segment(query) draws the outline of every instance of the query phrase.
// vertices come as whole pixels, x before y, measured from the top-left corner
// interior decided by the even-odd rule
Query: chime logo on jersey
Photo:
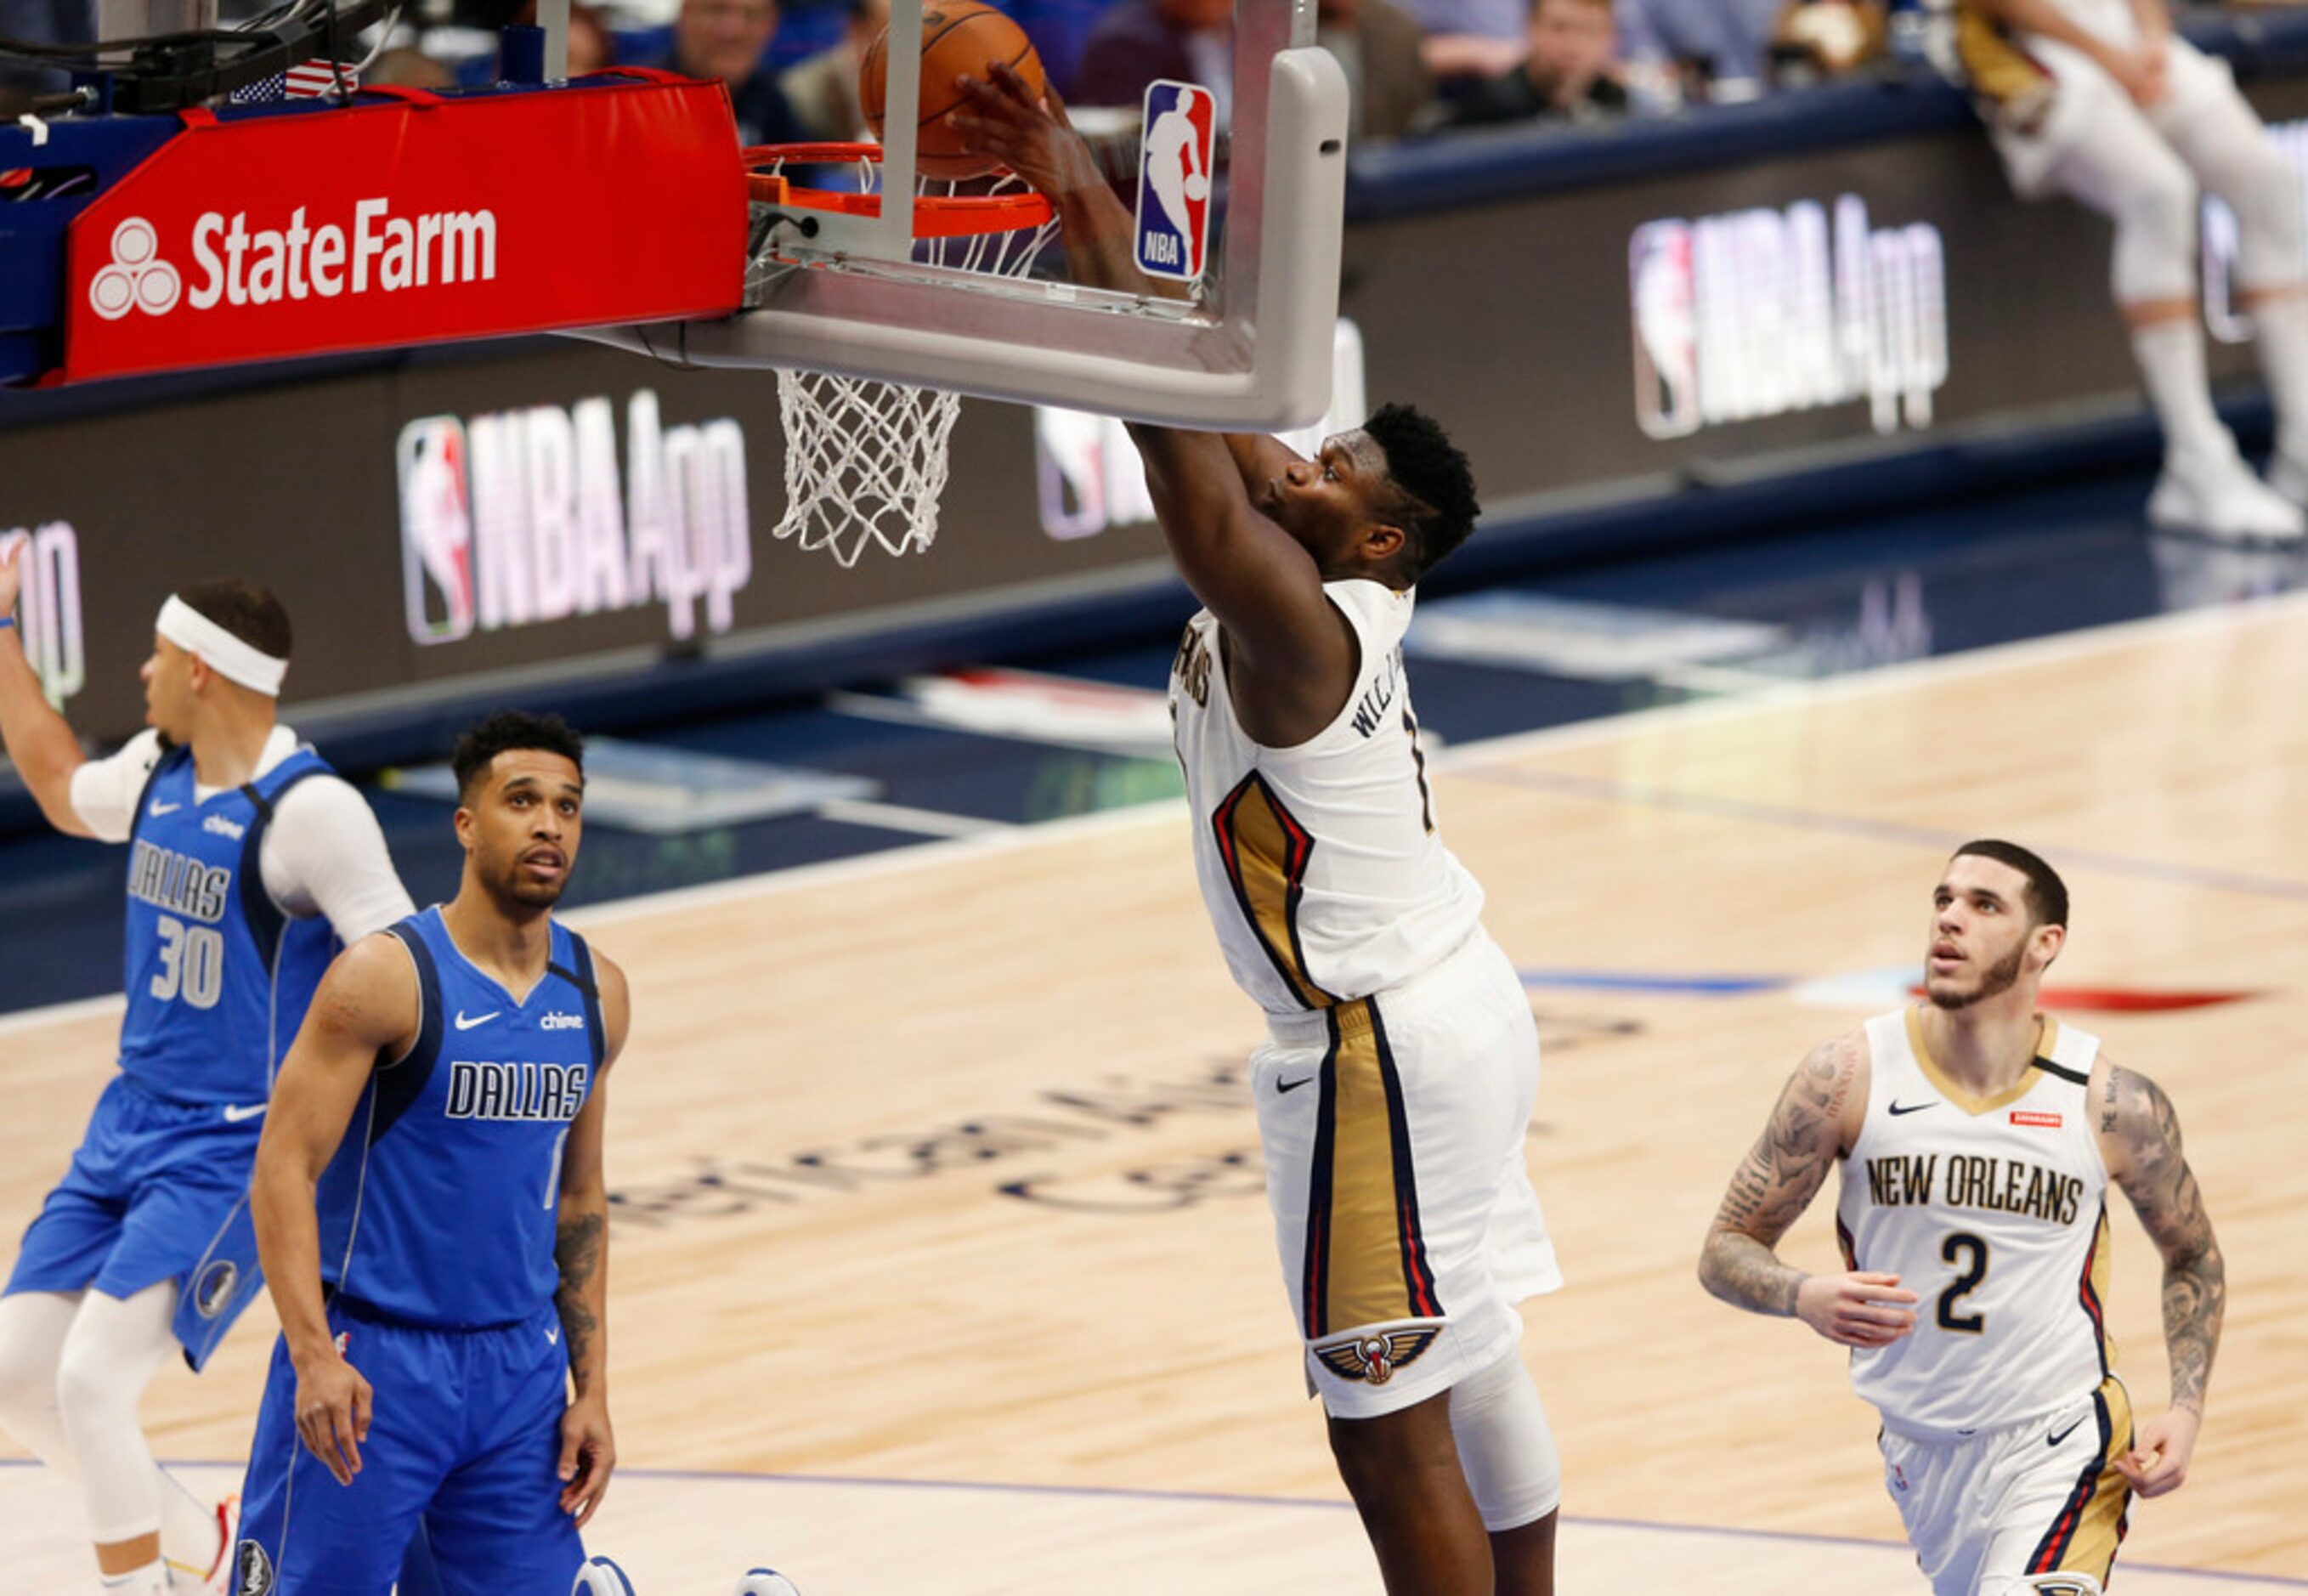
[[[1939,229],[1926,223],[1875,229],[1861,197],[1845,194],[1829,210],[1815,201],[1701,218],[1660,220],[1640,226],[1630,239],[1630,282],[1638,425],[1649,437],[1664,440],[1689,436],[1701,428],[1866,401],[1876,433],[1931,425],[1933,394],[1948,380],[1949,360],[1944,247]]]
[[[1342,1378],[1364,1380],[1374,1385],[1388,1384],[1395,1373],[1420,1357],[1438,1336],[1440,1326],[1427,1325],[1354,1335],[1316,1345],[1313,1350],[1317,1359]]]
[[[14,556],[22,584],[17,614],[18,635],[50,703],[59,710],[85,686],[85,649],[76,531],[69,521],[50,521],[31,528],[0,528],[0,560]]]
[[[398,440],[406,617],[410,637],[421,645],[454,643],[474,634],[663,603],[673,639],[688,640],[699,625],[718,634],[734,626],[734,596],[749,584],[752,570],[745,438],[735,418],[662,427],[654,392],[641,390],[626,401],[625,449],[620,453],[612,401],[605,397],[477,416],[423,418],[405,425]]]
[[[1209,230],[1216,121],[1215,99],[1210,90],[1189,83],[1158,79],[1146,91],[1142,116],[1141,160],[1136,218],[1136,260],[1140,268],[1150,274],[1183,280],[1197,280],[1204,271]]]

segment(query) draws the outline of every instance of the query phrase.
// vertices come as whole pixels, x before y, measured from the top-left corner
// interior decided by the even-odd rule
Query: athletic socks
[[[2166,461],[2223,461],[2235,457],[2234,441],[2214,411],[2209,393],[2203,336],[2193,317],[2158,322],[2132,331],[2131,342],[2151,404],[2163,427]]]
[[[196,1589],[216,1565],[220,1550],[220,1522],[216,1506],[195,1497],[165,1470],[159,1470],[161,1520],[160,1532],[164,1562],[174,1570],[192,1574]]]
[[[2288,457],[2308,464],[2308,294],[2292,293],[2257,303],[2252,310],[2258,354],[2276,414],[2278,449]]]
[[[168,1579],[164,1562],[157,1560],[125,1574],[99,1575],[99,1588],[105,1596],[169,1596]]]

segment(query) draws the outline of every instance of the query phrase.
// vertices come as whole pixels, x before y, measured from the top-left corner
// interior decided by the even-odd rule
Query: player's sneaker
[[[596,1555],[580,1570],[572,1589],[571,1596],[635,1596],[634,1588],[621,1568],[609,1557]]]
[[[797,1586],[776,1570],[756,1566],[742,1577],[733,1596],[799,1596]]]
[[[2308,532],[2308,518],[2300,506],[2257,479],[2239,456],[2169,459],[2148,502],[2147,514],[2151,526],[2234,541],[2295,542]]]
[[[2308,506],[2308,450],[2298,451],[2280,445],[2270,460],[2267,474],[2267,485],[2294,505]]]
[[[237,1494],[227,1497],[215,1509],[219,1530],[219,1549],[211,1565],[203,1571],[171,1562],[168,1566],[171,1596],[231,1596],[241,1511],[241,1500]]]

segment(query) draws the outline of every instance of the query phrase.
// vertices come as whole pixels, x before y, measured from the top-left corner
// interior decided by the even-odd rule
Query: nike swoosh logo
[[[491,1011],[482,1015],[468,1018],[461,1009],[454,1017],[455,1028],[461,1031],[469,1030],[498,1016],[502,1011]]]
[[[2047,1445],[2055,1448],[2078,1428],[2084,1420],[2079,1419],[2064,1429],[2047,1436]]]
[[[1315,1077],[1308,1076],[1287,1082],[1278,1081],[1277,1087],[1278,1092],[1286,1093],[1303,1086],[1311,1081]]]
[[[222,1115],[227,1123],[239,1123],[263,1115],[270,1105],[263,1103],[245,1106],[227,1105],[222,1108]]]
[[[155,801],[148,806],[148,815],[156,817],[176,812],[183,807],[181,803],[163,803]]]
[[[559,1327],[555,1326],[547,1330],[545,1333],[549,1344],[557,1344],[560,1332]]]
[[[1929,1101],[1920,1104],[1903,1105],[1895,1100],[1889,1107],[1889,1113],[1895,1117],[1909,1114],[1928,1109],[1936,1105],[1935,1101]]]

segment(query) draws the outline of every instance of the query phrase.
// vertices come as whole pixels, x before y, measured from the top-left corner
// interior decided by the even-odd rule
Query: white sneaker
[[[173,1562],[167,1564],[171,1596],[231,1596],[242,1504],[237,1494],[228,1497],[215,1510],[219,1529],[219,1549],[212,1562],[204,1572]]]
[[[2308,518],[2300,506],[2255,477],[2239,456],[2169,459],[2147,504],[2147,517],[2152,526],[2235,541],[2294,542],[2308,534]]]
[[[2280,445],[2270,460],[2267,474],[2267,486],[2295,505],[2308,506],[2308,449],[2296,450]]]
[[[797,1586],[775,1570],[758,1566],[749,1571],[740,1581],[736,1588],[735,1596],[799,1596]]]
[[[634,1588],[621,1568],[609,1557],[596,1555],[580,1570],[573,1585],[571,1596],[635,1596]]]

